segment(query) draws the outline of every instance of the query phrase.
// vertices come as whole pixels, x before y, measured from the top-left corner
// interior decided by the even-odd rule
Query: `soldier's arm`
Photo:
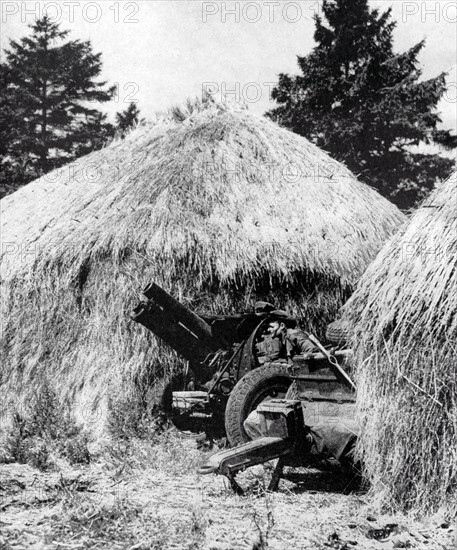
[[[318,351],[314,344],[309,340],[308,336],[305,332],[297,330],[293,330],[288,336],[288,342],[290,342],[291,352],[291,357],[296,354],[305,355]]]

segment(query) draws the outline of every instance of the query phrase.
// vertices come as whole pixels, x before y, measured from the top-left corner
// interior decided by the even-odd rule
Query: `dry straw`
[[[22,393],[39,385],[44,375],[56,382],[64,399],[78,400],[78,411],[89,421],[112,388],[121,387],[121,378],[140,384],[171,363],[172,356],[159,350],[157,342],[141,327],[129,321],[129,313],[140,298],[141,289],[153,279],[191,307],[211,314],[251,308],[256,299],[269,299],[299,315],[310,328],[318,330],[332,317],[364,269],[405,218],[397,209],[311,143],[265,119],[215,106],[194,109],[189,105],[165,123],[135,129],[128,137],[27,185],[1,201],[3,354],[2,383]]]
[[[437,188],[410,220],[403,230],[386,245],[364,274],[354,294],[344,308],[344,314],[356,327],[354,344],[357,355],[358,400],[363,428],[359,448],[374,489],[386,501],[407,509],[430,511],[446,504],[457,511],[457,194],[457,180],[455,174]]]

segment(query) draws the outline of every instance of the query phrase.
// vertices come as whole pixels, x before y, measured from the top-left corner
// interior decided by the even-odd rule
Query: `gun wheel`
[[[250,439],[244,428],[243,423],[251,412],[256,409],[259,404],[266,399],[279,398],[284,398],[287,391],[291,383],[286,364],[280,363],[271,363],[271,364],[259,367],[249,372],[236,384],[229,397],[225,413],[225,427],[228,440],[232,446],[248,442]]]
[[[178,430],[184,434],[189,433],[199,434],[201,430],[192,429],[195,427],[189,418],[185,415],[180,414],[173,407],[173,391],[181,391],[186,389],[186,380],[184,374],[179,373],[172,376],[170,380],[164,384],[165,383],[160,383],[155,395],[154,404],[158,411],[166,417]]]
[[[155,403],[156,410],[164,416],[180,433],[181,437],[192,439],[198,439],[206,437],[210,439],[217,439],[224,437],[223,420],[220,416],[216,416],[211,420],[201,420],[192,418],[187,414],[173,407],[173,392],[187,390],[187,384],[194,375],[190,370],[187,378],[181,373],[175,375],[165,384],[161,385],[160,389],[156,392]]]

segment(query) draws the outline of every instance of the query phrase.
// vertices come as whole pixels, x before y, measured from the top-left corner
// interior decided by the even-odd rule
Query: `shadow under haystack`
[[[358,448],[375,492],[391,505],[422,511],[433,511],[445,505],[457,511],[457,225],[457,179],[455,174],[437,188],[405,226],[383,249],[364,274],[355,292],[344,308],[343,317],[355,327],[354,344],[360,418],[363,428]]]
[[[127,138],[29,184],[1,201],[2,257],[2,313],[4,321],[2,383],[5,390],[23,396],[40,385],[44,378],[50,379],[83,419],[100,418],[93,411],[103,411],[108,394],[129,392],[131,380],[140,388],[171,367],[177,358],[129,319],[129,313],[146,285],[153,280],[193,309],[203,313],[228,313],[252,308],[256,299],[271,301],[300,318],[305,326],[319,333],[334,315],[370,261],[404,220],[402,213],[310,142],[262,118],[213,106],[180,122],[169,121],[154,127],[135,129]]]

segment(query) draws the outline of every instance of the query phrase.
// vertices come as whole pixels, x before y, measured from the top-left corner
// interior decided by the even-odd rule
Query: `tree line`
[[[300,75],[280,74],[278,82],[271,95],[278,105],[266,114],[271,119],[312,141],[336,159],[342,162],[363,181],[403,209],[408,209],[414,206],[430,192],[436,182],[447,178],[455,167],[455,161],[443,155],[418,151],[420,145],[437,145],[444,150],[456,149],[457,137],[439,127],[442,121],[437,110],[438,103],[446,94],[446,74],[442,73],[431,79],[423,80],[418,57],[425,46],[425,40],[400,53],[394,51],[393,34],[396,24],[391,15],[391,8],[382,13],[377,9],[370,9],[367,0],[323,0],[322,15],[315,15],[315,46],[309,55],[297,58]]]
[[[271,94],[277,105],[266,116],[310,140],[343,163],[362,180],[403,209],[411,209],[428,194],[437,181],[445,179],[456,166],[449,156],[431,152],[430,145],[449,152],[457,147],[457,137],[443,127],[437,108],[446,91],[446,74],[442,73],[431,79],[423,80],[418,57],[426,45],[424,40],[402,53],[394,52],[393,35],[396,24],[389,9],[384,12],[369,7],[368,0],[323,0],[321,15],[315,15],[315,47],[308,55],[298,58],[298,75],[280,74]],[[102,69],[101,54],[94,54],[90,41],[66,40],[69,33],[44,16],[31,27],[31,35],[10,43],[0,68],[0,197],[49,171],[105,145],[117,134],[122,137],[131,127],[140,122],[140,113],[135,103],[131,103],[125,111],[117,113],[114,126],[96,106],[111,100],[116,89],[99,79]]]
[[[69,31],[62,29],[46,15],[30,26],[31,34],[18,41],[10,40],[9,47],[4,53],[4,60],[0,65],[0,198],[44,174],[69,162],[102,147],[117,135],[121,137],[132,127],[140,122],[139,108],[132,102],[124,111],[116,113],[115,124],[108,123],[107,116],[98,109],[97,105],[110,101],[114,96],[116,88],[99,79],[102,69],[101,53],[95,54],[89,41],[67,40]]]

